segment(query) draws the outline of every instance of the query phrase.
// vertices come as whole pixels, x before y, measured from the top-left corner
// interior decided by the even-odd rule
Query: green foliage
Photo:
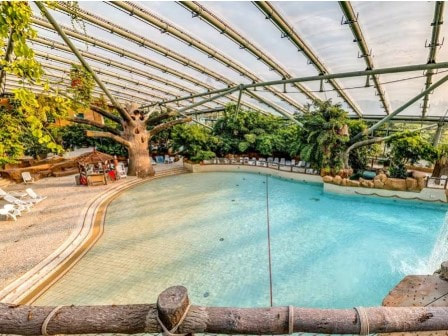
[[[381,145],[377,143],[372,145],[359,147],[351,151],[349,157],[349,164],[351,168],[355,171],[367,169],[366,168],[369,162],[367,158],[376,156],[381,153]],[[361,132],[365,131],[367,128],[367,124],[362,120],[349,120],[348,123],[350,136],[354,136]],[[364,136],[359,140],[364,140],[368,137]]]
[[[92,74],[83,67],[83,66],[72,63],[70,73],[71,86],[69,92],[73,101],[73,108],[76,110],[81,107],[85,108],[89,106],[92,99],[92,92],[95,86],[95,83]]]
[[[127,156],[127,149],[122,145],[118,143],[111,139],[103,138],[105,139],[90,138],[86,136],[86,130],[92,130],[95,128],[87,125],[77,124],[70,124],[60,128],[59,131],[59,135],[62,141],[62,143],[65,149],[72,149],[75,147],[91,147],[93,146],[100,151],[112,155],[123,156]]]
[[[277,155],[284,156],[292,156],[297,154],[296,141],[298,137],[299,129],[298,125],[291,125],[286,121],[279,117],[271,115],[265,115],[256,111],[244,110],[236,111],[236,105],[228,105],[222,118],[217,121],[214,126],[213,133],[219,137],[220,141],[217,148],[217,153],[222,156],[229,154],[236,154],[257,152],[262,155],[267,156]]]
[[[391,146],[391,150],[389,154],[391,162],[391,166],[389,170],[391,177],[395,177],[402,178],[406,177],[406,164],[414,164],[420,160],[426,160],[432,162],[437,159],[437,152],[430,142],[424,138],[421,134],[417,134],[408,132],[404,132],[398,134],[386,142]]]
[[[323,102],[316,102],[300,119],[304,126],[300,134],[300,155],[301,159],[310,162],[312,167],[316,169],[323,169],[328,172],[332,171],[337,171],[343,167],[343,154],[345,151],[347,142],[349,141],[349,135],[344,132],[347,128],[349,121],[347,112],[342,109],[340,105],[332,105],[330,100]]]
[[[215,157],[214,149],[215,149],[219,142],[218,138],[212,135],[212,133],[208,129],[196,124],[180,124],[172,128],[171,135],[174,149],[187,157],[192,161],[197,162]]]
[[[60,96],[48,94],[48,84],[40,82],[43,72],[40,63],[36,61],[32,48],[27,44],[27,40],[36,36],[36,32],[31,26],[32,11],[27,1],[2,1],[0,5],[0,67],[2,71],[2,77],[11,74],[20,78],[20,82],[23,86],[12,91],[12,97],[2,99],[0,115],[0,164],[13,162],[24,153],[25,147],[22,142],[23,138],[32,136],[37,144],[55,152],[59,152],[63,149],[54,140],[48,127],[53,119],[65,116],[69,107],[68,101]],[[44,94],[36,95],[25,85],[34,84],[44,84]],[[8,46],[10,36],[12,43],[12,52],[7,55]]]
[[[7,73],[11,73],[24,80],[39,81],[43,73],[42,67],[34,58],[34,53],[32,49],[27,43],[27,39],[33,38],[37,36],[37,32],[31,26],[32,11],[27,1],[2,1],[0,4],[0,65]],[[13,56],[8,62],[5,58],[6,48],[10,34],[12,34],[13,48]]]

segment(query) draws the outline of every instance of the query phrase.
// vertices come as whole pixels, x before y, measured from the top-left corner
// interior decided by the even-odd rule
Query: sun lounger
[[[23,180],[25,184],[32,183],[34,182],[34,179],[29,172],[22,172],[21,175]]]
[[[27,193],[23,191],[19,192],[20,191],[11,191],[7,192],[0,188],[0,198],[2,198],[8,194],[18,198],[22,198],[27,196]]]
[[[286,160],[284,159],[286,158],[281,158],[279,163],[281,164],[279,165],[285,165]]]
[[[291,165],[294,166],[296,165],[296,163],[295,159],[292,159],[291,161]]]
[[[15,216],[21,216],[21,211],[24,211],[20,207],[13,204],[5,204],[4,207],[4,209],[8,210]]]
[[[6,218],[7,219],[13,219],[15,222],[17,219],[17,218],[13,211],[9,209],[4,207],[5,208],[0,209],[0,215]]]
[[[35,193],[33,189],[27,187],[26,192],[30,198],[30,200],[34,202],[34,203],[38,203],[46,199],[48,197],[46,196],[42,196]]]
[[[21,200],[15,197],[10,195],[6,195],[4,198],[4,200],[12,204],[18,205],[18,206],[24,210],[25,210],[29,211],[30,209],[34,204],[34,202],[30,201]]]

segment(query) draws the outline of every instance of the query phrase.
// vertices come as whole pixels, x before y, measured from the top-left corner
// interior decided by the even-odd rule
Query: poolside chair
[[[42,196],[35,193],[33,189],[27,187],[26,192],[30,198],[31,201],[35,203],[38,203],[46,199],[48,197],[46,196]]]
[[[17,219],[17,218],[13,211],[10,210],[10,209],[3,207],[5,208],[0,209],[0,215],[4,216],[7,219],[13,219],[15,222]]]
[[[23,181],[26,184],[35,182],[34,181],[34,179],[29,172],[22,172],[21,174]]]
[[[292,165],[290,160],[286,160],[285,163],[286,166],[291,166]]]
[[[291,165],[294,166],[296,165],[296,160],[294,159],[291,160]]]
[[[123,163],[121,162],[119,162],[116,168],[117,170],[118,176],[121,180],[121,178],[126,178],[127,176],[127,170]]]
[[[256,165],[257,161],[258,160],[254,157],[252,158],[248,161],[249,165]]]
[[[34,202],[30,201],[21,200],[15,197],[10,195],[6,195],[4,198],[4,200],[12,204],[19,206],[21,212],[23,210],[29,211],[30,209],[34,204]]]
[[[278,165],[279,161],[279,158],[274,158],[273,163],[277,163]]]
[[[11,214],[13,214],[15,216],[21,216],[21,211],[23,210],[20,210],[21,208],[15,205],[11,204],[5,204],[4,207],[4,209],[9,210]]]
[[[174,157],[168,156],[170,155],[165,155],[164,158],[164,162],[165,164],[169,164],[174,163]]]
[[[303,161],[299,161],[297,165],[299,167],[304,167],[305,166],[305,162]]]
[[[286,160],[284,159],[286,158],[281,158],[279,163],[281,164],[279,165],[285,165]]]
[[[26,192],[12,191],[7,192],[0,188],[0,198],[2,198],[8,194],[18,198],[22,198],[27,196],[27,194]]]
[[[273,158],[272,157],[268,157],[267,160],[268,163],[273,162]]]

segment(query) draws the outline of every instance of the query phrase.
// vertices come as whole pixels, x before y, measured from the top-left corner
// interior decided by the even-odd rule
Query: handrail
[[[318,175],[319,173],[314,169],[308,166],[302,166],[290,164],[284,164],[279,162],[269,161],[263,161],[248,159],[241,157],[237,159],[217,158],[209,160],[205,160],[201,161],[201,165],[240,165],[253,166],[283,171],[288,171],[293,173],[297,173],[311,175]]]
[[[160,294],[156,304],[109,305],[99,306],[35,306],[4,304],[0,303],[0,333],[5,334],[34,335],[120,333],[125,334],[148,333],[159,333],[165,330],[164,335],[172,335],[200,333],[236,334],[290,334],[294,332],[301,332],[335,334],[359,334],[448,330],[448,307],[375,307],[347,309],[322,309],[287,306],[282,307],[256,308],[211,307],[191,305],[186,288],[182,286],[175,286],[167,289]]]

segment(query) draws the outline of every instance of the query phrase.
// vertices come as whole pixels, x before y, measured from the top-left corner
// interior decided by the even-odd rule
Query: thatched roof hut
[[[104,153],[94,150],[93,152],[89,152],[81,155],[76,158],[76,163],[77,161],[78,165],[84,166],[88,164],[92,164],[110,162],[114,160],[114,157],[108,154]]]

